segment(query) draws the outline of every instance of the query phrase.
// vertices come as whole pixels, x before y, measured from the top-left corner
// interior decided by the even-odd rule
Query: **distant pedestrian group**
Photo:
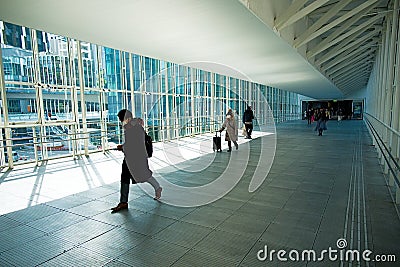
[[[232,152],[232,142],[237,150],[238,150],[238,123],[235,117],[235,113],[232,109],[228,109],[225,119],[222,126],[218,131],[219,132],[226,130],[225,139],[228,143],[228,148],[227,152]],[[245,135],[245,139],[252,139],[251,134],[252,136],[253,126],[254,114],[251,106],[247,106],[247,107],[243,115],[242,120],[244,126],[243,133]],[[218,149],[214,149],[214,151],[217,150]]]

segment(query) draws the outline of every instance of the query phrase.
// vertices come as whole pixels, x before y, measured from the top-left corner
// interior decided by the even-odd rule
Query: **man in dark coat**
[[[155,199],[158,200],[161,196],[162,189],[159,184],[152,175],[152,171],[149,169],[148,162],[148,155],[145,144],[145,132],[142,126],[139,118],[133,118],[132,114],[129,110],[123,109],[118,114],[119,120],[123,123],[125,141],[123,145],[118,145],[117,150],[123,151],[125,157],[122,166],[121,180],[120,199],[120,203],[111,210],[115,212],[128,208],[128,199],[130,182],[135,183],[147,182],[151,184],[155,191]]]
[[[251,139],[251,135],[253,128],[253,123],[254,115],[251,106],[247,106],[247,108],[244,113],[243,116],[243,123],[245,124],[246,134],[248,136],[244,137],[247,139]]]

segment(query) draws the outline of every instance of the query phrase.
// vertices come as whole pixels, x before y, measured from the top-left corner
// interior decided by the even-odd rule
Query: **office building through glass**
[[[239,73],[235,78],[193,67],[189,64],[178,64],[97,45],[58,35],[0,21],[1,31],[1,110],[0,127],[2,142],[0,153],[0,165],[11,167],[16,164],[69,156],[87,155],[92,152],[105,151],[122,142],[122,130],[116,115],[120,109],[126,108],[132,111],[133,116],[144,118],[146,129],[155,141],[163,142],[182,137],[212,132],[219,129],[229,108],[235,110],[239,122],[247,105],[252,105],[258,126],[273,118],[276,123],[301,118],[301,109],[299,95],[295,93],[252,82]]]

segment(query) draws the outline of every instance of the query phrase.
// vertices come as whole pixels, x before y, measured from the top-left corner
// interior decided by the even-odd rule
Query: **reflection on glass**
[[[256,117],[262,118],[267,117],[263,95],[267,97],[276,119],[282,121],[300,114],[298,96],[278,89],[224,75],[130,53],[81,41],[66,37],[0,21],[1,47],[5,85],[2,96],[7,98],[6,105],[2,106],[0,126],[3,142],[0,152],[2,165],[6,164],[5,155],[9,156],[5,148],[5,133],[4,116],[13,124],[18,125],[11,133],[12,150],[28,160],[53,158],[68,155],[74,155],[106,149],[122,142],[122,128],[116,116],[119,110],[125,108],[132,109],[134,116],[144,118],[146,130],[155,141],[166,141],[171,139],[214,131],[219,128],[225,117],[226,109],[231,108],[237,111],[239,118],[248,104],[254,105]]]

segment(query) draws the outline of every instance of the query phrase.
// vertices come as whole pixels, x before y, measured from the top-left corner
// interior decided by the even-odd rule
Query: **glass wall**
[[[108,149],[121,142],[122,130],[116,115],[121,108],[131,109],[135,117],[142,117],[145,122],[146,130],[152,137],[154,141],[163,141],[210,132],[220,127],[228,108],[234,109],[237,113],[239,121],[247,105],[252,105],[257,121],[263,121],[269,111],[265,101],[267,100],[277,123],[300,118],[300,104],[297,94],[263,85],[177,64],[117,50],[0,21],[1,38],[0,61],[1,110],[0,115],[0,128],[2,141],[0,149],[0,165],[11,165],[23,162],[37,161],[66,156],[75,156]]]

